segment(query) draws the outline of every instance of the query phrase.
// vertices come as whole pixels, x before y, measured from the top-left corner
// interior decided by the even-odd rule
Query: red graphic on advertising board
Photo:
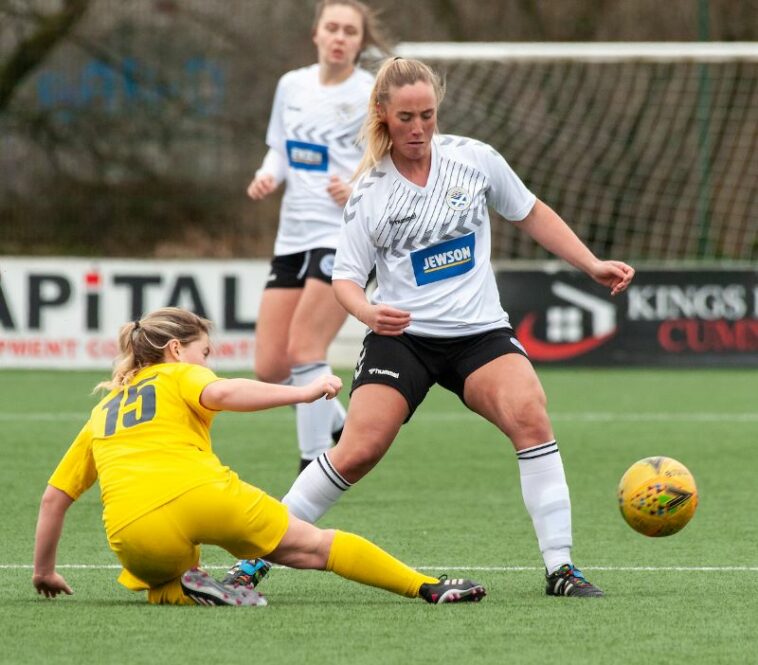
[[[734,321],[721,320],[706,321],[694,319],[675,319],[661,322],[657,330],[657,339],[660,347],[670,353],[693,353],[697,354],[737,352],[742,353],[758,353],[758,319],[741,319]]]
[[[603,335],[590,337],[574,342],[551,343],[540,339],[534,334],[534,327],[537,317],[537,313],[531,312],[526,315],[516,329],[516,336],[526,349],[531,359],[538,361],[559,361],[578,357],[586,354],[602,345],[615,335],[615,330]]]
[[[533,360],[540,361],[558,361],[576,358],[587,354],[605,343],[616,334],[617,330],[615,306],[603,299],[562,281],[554,281],[550,287],[551,293],[560,300],[545,310],[545,319],[546,339],[541,339],[536,335],[535,328],[538,313],[528,312],[517,327],[516,334]],[[591,332],[588,336],[584,329],[588,321]]]

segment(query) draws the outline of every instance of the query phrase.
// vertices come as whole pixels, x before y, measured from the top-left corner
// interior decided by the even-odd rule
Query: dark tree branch
[[[28,37],[20,42],[7,61],[0,66],[0,114],[6,109],[12,98],[15,91],[25,78],[45,59],[48,54],[70,31],[82,17],[90,4],[90,0],[64,0],[64,6],[59,12],[41,17],[35,31]]]

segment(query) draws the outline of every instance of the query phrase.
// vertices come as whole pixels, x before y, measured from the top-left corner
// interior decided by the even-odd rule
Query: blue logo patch
[[[475,264],[475,233],[470,234],[427,248],[411,252],[411,258],[416,282],[418,286],[446,279],[463,274],[471,270]]]
[[[328,150],[327,146],[291,140],[287,140],[286,145],[289,163],[292,168],[315,171],[328,171]]]

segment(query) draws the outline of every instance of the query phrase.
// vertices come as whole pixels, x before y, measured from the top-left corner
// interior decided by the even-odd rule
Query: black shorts
[[[332,274],[336,249],[329,248],[317,248],[302,252],[286,255],[276,256],[272,259],[270,271],[265,288],[304,288],[306,278],[314,278],[331,285]]]
[[[351,393],[360,386],[366,384],[382,384],[390,386],[399,391],[407,401],[410,411],[407,422],[424,399],[430,387],[436,383],[456,394],[464,403],[463,392],[465,380],[473,372],[498,357],[512,353],[528,356],[510,328],[501,328],[474,335],[444,338],[436,338],[407,334],[396,336],[379,335],[371,332],[366,335],[355,370]]]

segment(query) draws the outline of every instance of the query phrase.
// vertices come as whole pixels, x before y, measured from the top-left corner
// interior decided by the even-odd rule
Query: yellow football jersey
[[[49,480],[50,484],[76,499],[99,478],[104,509],[103,519],[109,536],[141,516],[197,486],[229,478],[230,469],[224,466],[212,451],[209,428],[216,413],[200,405],[200,396],[203,389],[218,378],[212,371],[202,366],[184,363],[164,363],[143,368],[126,387],[111,392],[95,406],[88,421],[74,441]]]

